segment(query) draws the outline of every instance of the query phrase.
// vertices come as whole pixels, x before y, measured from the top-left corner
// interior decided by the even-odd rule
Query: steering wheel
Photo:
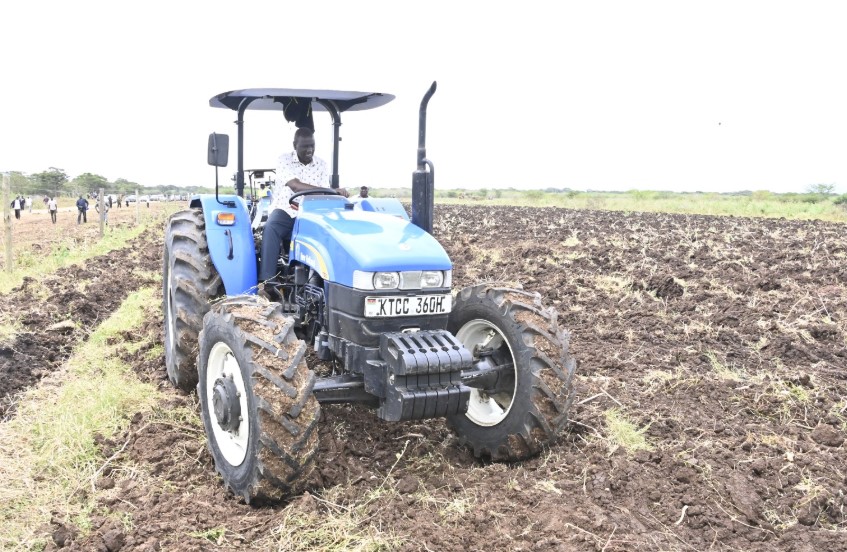
[[[294,199],[297,198],[308,195],[342,195],[335,190],[331,188],[322,188],[320,189],[312,189],[296,192],[289,197],[289,203],[293,203]]]

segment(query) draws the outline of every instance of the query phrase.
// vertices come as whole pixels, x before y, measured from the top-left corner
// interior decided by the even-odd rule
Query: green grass
[[[138,411],[151,408],[159,396],[153,386],[139,382],[130,368],[117,357],[123,343],[109,344],[110,339],[121,335],[128,329],[139,327],[150,314],[147,305],[154,304],[155,291],[148,288],[130,295],[116,312],[95,330],[66,363],[62,370],[45,379],[40,386],[29,391],[20,400],[14,417],[0,425],[0,502],[0,549],[43,549],[49,537],[40,527],[50,521],[52,513],[63,513],[84,532],[90,525],[90,517],[95,506],[92,485],[105,461],[95,443],[95,436],[110,437],[127,427],[130,418]]]
[[[644,434],[649,426],[639,429],[630,421],[626,417],[619,409],[611,409],[605,412],[605,417],[607,433],[607,437],[613,448],[621,447],[629,453],[633,453],[640,450],[653,450],[653,446],[649,444],[644,436]]]

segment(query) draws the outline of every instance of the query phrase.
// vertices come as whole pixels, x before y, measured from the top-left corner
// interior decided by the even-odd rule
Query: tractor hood
[[[348,201],[337,197],[304,198],[293,232],[293,258],[316,269],[325,280],[352,287],[353,271],[375,272],[380,271],[450,270],[452,265],[446,252],[434,237],[403,218],[385,213],[350,209]]]

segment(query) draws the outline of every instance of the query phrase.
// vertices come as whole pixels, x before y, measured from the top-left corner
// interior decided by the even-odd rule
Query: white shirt
[[[50,199],[48,202],[47,207],[48,205],[48,210],[52,211],[57,210],[57,203],[54,199]]]
[[[295,151],[283,154],[279,158],[276,173],[276,180],[273,186],[273,198],[270,210],[282,209],[293,218],[297,216],[298,211],[290,207],[289,199],[295,192],[285,184],[295,178],[304,183],[328,188],[330,184],[330,174],[326,162],[314,155],[312,161],[308,165],[301,163]]]
[[[14,201],[13,209],[18,210],[22,209],[21,208],[21,202],[20,200],[16,198]]]

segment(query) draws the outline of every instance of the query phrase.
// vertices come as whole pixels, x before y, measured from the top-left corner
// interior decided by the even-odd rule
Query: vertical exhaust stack
[[[417,170],[413,173],[412,194],[412,223],[429,233],[432,233],[434,204],[434,164],[426,158],[425,138],[426,134],[426,111],[428,102],[436,90],[436,84],[435,80],[422,99],[419,114],[419,140],[417,152]]]

